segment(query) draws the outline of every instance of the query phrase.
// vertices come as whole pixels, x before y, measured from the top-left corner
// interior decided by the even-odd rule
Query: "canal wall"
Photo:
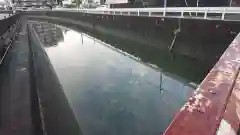
[[[141,61],[145,63],[149,63],[148,66],[150,66],[154,68],[158,67],[162,71],[171,73],[186,79],[186,80],[197,83],[200,83],[205,76],[209,71],[209,69],[213,66],[211,65],[207,65],[207,64],[191,58],[187,56],[179,54],[168,52],[170,51],[161,51],[160,49],[156,49],[156,47],[150,46],[144,42],[140,43],[141,42],[136,42],[135,40],[126,38],[127,36],[120,36],[112,33],[117,33],[119,32],[113,30],[113,32],[111,33],[104,33],[97,30],[93,30],[83,26],[79,24],[81,22],[75,21],[63,21],[56,19],[50,18],[46,18],[40,17],[42,18],[30,16],[32,17],[27,18],[32,21],[45,22],[46,22],[58,25],[72,29],[81,33],[82,32],[87,34],[110,45],[127,53],[137,58]],[[188,74],[186,74],[186,71],[188,71]]]
[[[40,14],[42,16],[49,17],[53,19],[58,19],[64,21],[78,21],[79,25],[81,25],[92,30],[110,34],[114,34],[119,36],[123,38],[135,40],[139,42],[144,43],[143,42],[150,46],[156,47],[156,49],[160,49],[174,53],[185,55],[208,64],[212,64],[216,62],[232,40],[233,40],[240,28],[236,22],[212,21],[192,19],[157,18],[153,17],[144,17],[122,16],[102,15],[81,13],[77,12],[51,11]],[[29,13],[26,15],[34,15],[34,13],[30,14]],[[113,32],[108,29],[114,29],[114,32]]]
[[[43,46],[40,45],[40,41],[36,34],[33,24],[30,24],[29,27],[28,32],[30,40],[30,50],[32,53],[31,59],[33,59],[32,67],[34,76],[35,85],[35,89],[37,89],[37,95],[41,103],[40,109],[42,117],[41,121],[45,134],[53,135],[57,134],[58,135],[65,135],[69,134],[74,135],[82,135],[81,131],[74,115],[67,100],[66,96],[55,72],[44,50]],[[36,110],[35,114],[38,112]]]

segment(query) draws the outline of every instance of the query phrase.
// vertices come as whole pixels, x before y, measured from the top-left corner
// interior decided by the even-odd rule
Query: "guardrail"
[[[109,9],[111,8],[101,9],[78,9],[74,8],[74,9],[61,8],[57,9],[52,9],[55,11],[63,11],[76,12],[80,12],[92,14],[97,14],[114,15],[133,16],[139,16],[158,17],[166,17],[183,18],[187,18],[185,17],[191,18],[220,20],[225,20],[225,16],[228,14],[240,14],[240,7],[168,7],[164,8],[117,8]],[[52,11],[50,10],[43,10],[46,11]],[[40,10],[36,10],[34,11],[38,11]]]
[[[240,35],[239,33],[230,45],[223,54],[219,60],[211,70],[188,101],[181,109],[175,117],[163,135],[239,135],[239,131],[240,118],[239,116],[240,110],[239,106],[240,102],[240,94],[239,90],[240,86],[240,48]]]
[[[17,22],[14,24],[6,30],[6,31],[0,38],[0,65],[2,64],[5,57],[12,44],[15,39],[16,35],[16,31],[20,24],[19,25],[19,21],[15,21]]]

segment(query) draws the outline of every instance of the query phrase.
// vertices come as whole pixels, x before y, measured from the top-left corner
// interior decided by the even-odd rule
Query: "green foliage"
[[[79,7],[79,6],[82,2],[82,0],[73,0],[72,3],[76,3],[76,6]]]

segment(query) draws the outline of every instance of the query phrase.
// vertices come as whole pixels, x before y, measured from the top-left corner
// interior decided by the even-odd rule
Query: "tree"
[[[82,2],[82,0],[74,0],[76,1],[76,5],[78,9],[79,7]]]

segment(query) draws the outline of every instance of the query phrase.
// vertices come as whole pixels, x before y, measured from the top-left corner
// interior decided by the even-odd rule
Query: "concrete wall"
[[[174,19],[167,19],[143,17],[114,16],[108,15],[95,15],[73,12],[62,12],[56,11],[52,12],[39,13],[38,15],[27,13],[31,18],[63,24],[67,27],[71,27],[75,29],[83,30],[89,34],[101,40],[125,51],[138,57],[142,55],[141,49],[148,50],[145,48],[152,48],[155,52],[150,51],[146,54],[144,59],[151,59],[150,55],[160,53],[168,55],[169,57],[155,55],[160,58],[153,61],[153,63],[158,63],[161,68],[164,61],[168,61],[169,65],[166,69],[171,69],[174,64],[170,64],[171,57],[174,59],[172,63],[176,63],[176,59],[182,59],[177,63],[181,63],[184,65],[188,65],[182,63],[189,63],[189,61],[196,61],[198,66],[189,68],[177,68],[179,69],[184,69],[177,72],[182,76],[186,75],[186,69],[188,69],[188,77],[184,77],[191,80],[200,81],[195,79],[193,74],[201,74],[197,70],[198,68],[205,69],[203,70],[206,74],[209,68],[213,66],[240,30],[239,24],[236,22],[232,22],[212,21],[188,19],[184,20]],[[171,51],[169,51],[169,47],[170,47],[174,37],[174,31],[180,27],[181,31],[177,36]],[[194,70],[191,74],[189,70]],[[204,65],[203,68],[199,66]],[[184,59],[185,62],[181,61]],[[176,67],[180,66],[175,65]]]
[[[174,46],[172,52],[183,54],[203,61],[214,62],[218,59],[229,44],[240,30],[238,23],[232,22],[211,21],[203,20],[192,20],[166,19],[142,17],[115,16],[105,15],[93,15],[81,13],[77,13],[61,12],[48,12],[47,15],[49,17],[61,17],[62,19],[71,20],[81,21],[87,24],[94,29],[102,28],[102,32],[104,28],[110,28],[115,30],[119,30],[124,33],[130,33],[134,36],[127,36],[130,37],[141,37],[141,41],[147,42],[149,45],[168,50],[171,44],[174,37],[174,31],[179,27],[181,27],[181,31],[178,35]]]
[[[81,131],[76,120],[61,86],[54,70],[45,52],[43,47],[40,45],[38,40],[33,29],[29,29],[29,37],[31,38],[30,42],[31,46],[31,51],[35,54],[33,55],[34,63],[34,71],[33,71],[35,75],[36,86],[38,90],[38,98],[40,98],[41,102],[41,108],[43,108],[41,112],[43,116],[44,126],[46,134],[53,135],[65,135],[69,134],[74,135],[82,135]]]

